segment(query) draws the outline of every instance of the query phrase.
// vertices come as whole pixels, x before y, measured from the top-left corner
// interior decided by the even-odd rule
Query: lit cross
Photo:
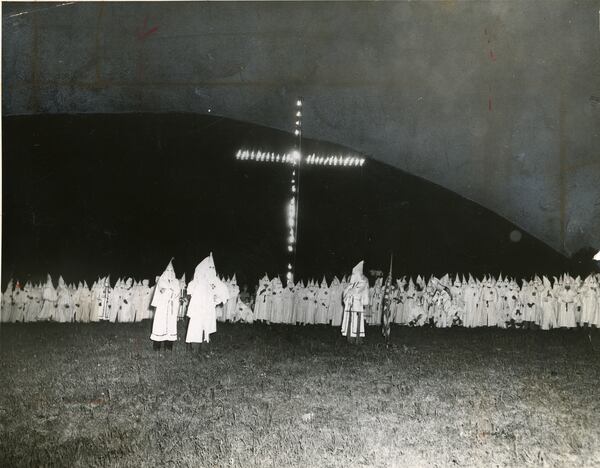
[[[365,159],[361,157],[338,155],[328,155],[324,156],[313,154],[302,157],[302,118],[303,102],[300,97],[296,102],[295,115],[295,125],[294,134],[296,138],[296,147],[292,152],[285,154],[279,154],[268,152],[244,150],[240,149],[235,156],[239,160],[246,160],[260,162],[288,164],[293,168],[290,183],[290,199],[288,203],[287,218],[288,233],[287,244],[288,259],[287,270],[287,279],[293,282],[294,278],[298,237],[298,221],[300,186],[300,170],[303,164],[314,165],[326,165],[344,167],[352,167],[363,166]]]

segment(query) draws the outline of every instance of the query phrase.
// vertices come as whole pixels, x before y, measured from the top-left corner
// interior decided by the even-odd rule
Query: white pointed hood
[[[211,281],[218,280],[218,278],[213,258],[211,254],[200,262],[197,266],[194,273],[194,280],[198,280],[205,279]]]
[[[162,275],[158,278],[157,283],[158,288],[167,288],[175,290],[175,289],[179,290],[179,282],[176,277],[174,269],[172,264],[172,260],[171,260]]]
[[[352,273],[350,281],[352,283],[354,283],[362,280],[364,276],[363,275],[363,269],[364,261],[360,261],[352,270]]]

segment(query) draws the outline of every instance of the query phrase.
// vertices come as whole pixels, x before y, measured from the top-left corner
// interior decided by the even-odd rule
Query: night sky
[[[119,114],[115,115],[61,115],[8,117],[3,119],[3,285],[10,278],[42,280],[48,272],[56,279],[61,273],[67,282],[96,279],[100,275],[111,274],[111,279],[127,275],[139,279],[159,276],[172,256],[178,276],[185,272],[189,280],[196,264],[212,250],[219,273],[238,276],[238,282],[253,285],[263,273],[286,275],[286,210],[291,172],[289,165],[236,161],[235,154],[239,147],[284,153],[293,149],[294,137],[289,133],[218,117],[189,114]],[[509,236],[517,227],[486,209],[440,187],[369,158],[363,168],[305,167],[302,172],[301,185],[297,279],[348,274],[353,265],[364,258],[366,269],[388,270],[390,252],[394,253],[394,274],[488,273],[528,276],[536,272],[556,274],[571,267],[567,259],[521,230],[521,241],[513,242]],[[307,140],[303,142],[304,153],[359,154],[340,146]]]

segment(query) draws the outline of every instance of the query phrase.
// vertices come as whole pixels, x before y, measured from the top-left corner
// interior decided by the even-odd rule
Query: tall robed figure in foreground
[[[216,332],[216,306],[221,303],[225,303],[229,297],[229,293],[226,285],[218,278],[212,255],[212,253],[196,267],[193,280],[188,284],[187,291],[191,297],[187,311],[187,316],[190,318],[186,337],[186,343],[200,343],[209,342],[209,335]]]
[[[361,339],[365,336],[364,319],[364,312],[365,308],[369,303],[369,286],[367,278],[363,275],[363,260],[353,268],[350,283],[343,292],[344,311],[341,330],[343,336],[347,337],[350,342],[360,343]]]
[[[151,338],[154,342],[154,348],[158,350],[161,346],[161,342],[165,342],[165,348],[172,349],[173,342],[177,340],[177,316],[179,304],[180,288],[180,283],[175,274],[171,261],[157,282],[151,304],[155,309]]]

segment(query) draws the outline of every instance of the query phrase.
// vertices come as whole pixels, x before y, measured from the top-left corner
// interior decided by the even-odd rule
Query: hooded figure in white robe
[[[216,306],[227,301],[229,294],[226,285],[218,278],[213,259],[212,253],[196,266],[193,280],[188,284],[188,293],[191,297],[187,312],[188,317],[190,318],[186,337],[186,343],[202,343],[210,341],[209,335],[216,332]]]
[[[464,324],[464,311],[465,307],[464,298],[464,289],[462,284],[457,274],[456,276],[453,285],[450,287],[452,315],[453,319],[453,324]]]
[[[340,281],[336,276],[333,280],[330,286],[330,297],[328,315],[331,321],[331,325],[335,327],[341,326],[342,321],[344,312],[344,308],[342,300],[343,288]]]
[[[591,275],[586,278],[583,287],[578,291],[581,298],[582,311],[581,316],[580,323],[590,325],[595,324],[598,306],[598,285],[595,278]]]
[[[277,276],[271,280],[271,296],[267,314],[271,323],[282,323],[283,303],[283,286],[279,277]]]
[[[396,280],[396,284],[392,291],[391,298],[391,317],[392,323],[404,325],[404,304],[406,293],[405,289],[406,283],[406,278],[405,277]]]
[[[558,304],[557,325],[562,328],[574,328],[577,326],[575,313],[576,305],[576,294],[569,283],[565,282],[564,286],[559,289],[557,300]]]
[[[155,309],[152,332],[150,339],[154,342],[154,350],[160,349],[160,343],[165,342],[166,349],[171,349],[173,341],[177,341],[177,315],[179,303],[180,285],[179,281],[176,277],[171,260],[163,273],[158,279],[151,304]]]
[[[308,299],[307,306],[305,313],[305,324],[315,324],[315,317],[317,310],[317,296],[318,286],[311,280],[306,291]]]
[[[151,305],[153,295],[155,287],[150,287],[148,279],[144,279],[140,288],[139,297],[140,295],[140,305],[138,311],[138,315],[136,315],[136,321],[139,321],[147,319],[152,319],[154,315],[154,311]]]
[[[134,295],[133,282],[132,278],[128,278],[124,285],[121,286],[118,316],[119,322],[123,322],[127,323],[134,322],[135,320]]]
[[[30,287],[27,297],[28,301],[27,302],[25,316],[25,321],[32,322],[38,320],[38,317],[41,311],[42,305],[42,288],[37,286]]]
[[[186,277],[185,272],[180,280],[179,279],[180,285],[180,295],[179,299],[178,318],[181,320],[185,318],[187,310],[188,304],[188,299],[187,288]]]
[[[1,310],[0,309],[1,315],[1,319],[0,317],[1,322],[9,322],[12,315],[12,306],[13,284],[12,278],[9,282],[5,291],[2,295]]]
[[[315,324],[328,324],[328,312],[330,299],[329,292],[329,286],[328,286],[325,278],[324,277],[316,295],[317,305],[314,321]]]
[[[123,320],[120,314],[124,285],[121,279],[119,278],[112,289],[109,299],[109,321],[113,323],[120,322]]]
[[[433,297],[433,309],[434,313],[433,318],[436,327],[441,328],[446,328],[451,327],[454,321],[452,306],[452,299],[448,287],[444,285],[441,281],[434,278],[430,283],[432,283],[435,290]]]
[[[237,284],[236,276],[235,273],[233,277],[227,285],[228,289],[229,297],[225,305],[224,310],[225,317],[223,318],[227,321],[234,321],[236,316],[238,312],[237,304],[240,291],[239,287]]]
[[[344,312],[341,330],[343,336],[347,337],[349,341],[353,341],[360,342],[360,339],[365,336],[364,319],[364,312],[369,303],[369,286],[367,278],[363,275],[363,260],[353,268],[350,283],[343,292]]]
[[[268,312],[270,305],[271,295],[271,291],[270,282],[266,274],[265,277],[259,280],[259,284],[257,288],[255,301],[254,308],[254,320],[261,320],[266,321],[270,320],[270,315],[269,317]]]
[[[82,288],[81,282],[79,282],[78,287],[74,289],[71,296],[73,307],[73,320],[76,322],[81,322],[81,304],[80,299]]]
[[[22,290],[18,281],[17,281],[15,289],[13,293],[13,304],[11,322],[23,322],[25,319],[25,311],[27,304],[28,287],[26,284],[23,290]]]
[[[294,321],[298,324],[306,325],[307,321],[307,313],[309,308],[310,300],[308,288],[308,283],[305,287],[303,280],[302,282],[301,280],[297,286],[297,290]]]
[[[105,321],[110,320],[111,314],[111,305],[112,289],[110,283],[110,276],[108,276],[103,279],[99,280],[97,284],[96,297],[93,306],[93,316],[98,319],[93,321]]]
[[[540,294],[541,311],[542,310],[540,326],[543,330],[548,330],[557,326],[557,302],[554,296],[552,287],[549,280],[544,276],[543,280],[544,288]]]
[[[41,311],[38,317],[38,320],[43,321],[52,320],[56,320],[57,310],[57,305],[56,303],[58,298],[57,293],[52,283],[51,275],[47,275],[47,281],[42,292],[42,296],[43,302]]]
[[[294,291],[294,285],[290,278],[289,280],[288,278],[286,287],[282,290],[282,306],[281,323],[287,324],[291,324],[292,318],[293,309]]]
[[[90,290],[85,280],[79,292],[79,306],[80,312],[77,320],[83,323],[87,323],[90,322],[91,307],[92,301],[92,295]]]
[[[468,282],[465,286],[463,293],[464,307],[463,322],[463,326],[471,328],[478,326],[477,321],[478,304],[480,300],[481,291],[475,282],[475,281],[470,274]]]
[[[380,277],[376,279],[374,286],[371,290],[370,314],[368,319],[369,325],[381,325],[382,313],[384,290],[383,279],[384,278]]]
[[[57,298],[57,309],[56,320],[63,323],[68,323],[73,322],[74,310],[72,301],[71,292],[69,288],[65,283],[61,275],[58,282],[58,286],[56,290]]]

